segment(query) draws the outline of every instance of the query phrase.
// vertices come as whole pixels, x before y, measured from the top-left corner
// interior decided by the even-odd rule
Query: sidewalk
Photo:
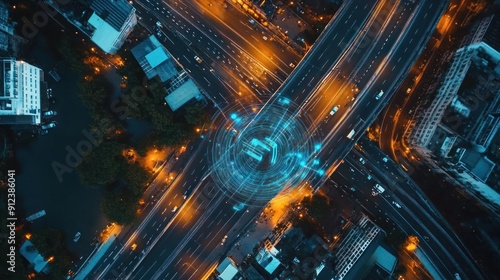
[[[122,227],[118,225],[114,225],[111,229],[107,238],[97,249],[94,253],[89,256],[90,259],[87,259],[85,263],[76,273],[75,280],[84,280],[87,276],[94,268],[105,254],[109,248],[113,243],[118,235],[121,231]]]

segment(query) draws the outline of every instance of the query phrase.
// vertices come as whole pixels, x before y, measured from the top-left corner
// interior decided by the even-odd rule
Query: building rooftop
[[[334,279],[354,279],[363,273],[367,261],[378,245],[377,242],[382,237],[381,230],[366,216],[362,216],[360,220],[349,228],[349,232],[347,234],[335,249],[335,257],[337,260],[336,269],[337,273]]]
[[[120,31],[122,27],[126,22],[133,8],[131,4],[124,0],[94,0],[90,7],[99,17],[108,23],[111,27],[117,31]]]
[[[494,15],[492,20],[487,30],[483,40],[485,42],[493,48],[498,51],[500,51],[500,37],[497,35],[500,34],[500,5],[497,5],[494,9]]]
[[[169,56],[168,55],[161,47],[159,47],[157,48],[145,56],[146,59],[152,68],[154,68],[156,67],[167,60]]]
[[[254,267],[250,266],[245,272],[245,275],[248,280],[265,280],[265,278],[259,274],[259,273]]]
[[[389,273],[392,273],[395,267],[397,262],[397,258],[391,253],[383,247],[382,246],[378,246],[375,251],[372,257],[375,261],[377,265]]]
[[[140,43],[131,50],[134,56],[149,80],[157,76],[163,83],[175,76],[178,72],[171,56],[154,35],[152,35]]]
[[[168,95],[165,98],[166,101],[172,110],[173,112],[185,104],[190,100],[196,97],[201,96],[201,93],[195,84],[191,79],[187,79],[187,80],[175,89]]]
[[[472,174],[483,182],[487,182],[486,181],[493,170],[496,164],[483,155],[474,151],[466,149],[464,148],[459,160]]]
[[[48,261],[44,259],[42,255],[38,252],[31,241],[27,240],[20,246],[19,250],[21,255],[27,259],[29,263],[33,266],[34,270],[38,273],[42,271],[47,267]]]
[[[223,280],[230,280],[234,278],[238,272],[238,270],[232,263],[229,258],[225,258],[219,265],[216,269],[219,275],[218,274],[218,279]]]
[[[263,248],[259,252],[256,257],[256,260],[262,268],[263,267],[269,274],[273,274],[276,269],[278,268],[281,263],[277,258],[273,256],[270,252]]]

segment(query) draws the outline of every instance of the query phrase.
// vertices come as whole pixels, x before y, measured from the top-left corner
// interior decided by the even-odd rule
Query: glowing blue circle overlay
[[[312,133],[308,131],[311,121],[304,115],[299,117],[295,115],[298,109],[293,107],[287,99],[281,99],[285,101],[269,105],[260,110],[259,105],[244,108],[236,106],[226,110],[226,118],[219,124],[215,124],[217,129],[213,138],[209,153],[209,159],[212,166],[212,177],[223,193],[240,203],[259,205],[265,204],[281,191],[290,191],[309,177],[314,170],[310,165],[316,165],[317,161],[311,157],[318,149],[318,144],[313,141]]]

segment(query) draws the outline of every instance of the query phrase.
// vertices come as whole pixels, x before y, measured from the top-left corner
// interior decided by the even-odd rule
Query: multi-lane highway
[[[142,21],[146,25],[152,26],[158,37],[162,38],[168,49],[170,44],[175,45],[172,37],[177,37],[187,44],[189,48],[179,50],[193,49],[176,57],[190,74],[194,67],[206,70],[203,76],[216,76],[235,94],[233,101],[257,102],[273,93],[288,75],[301,56],[283,42],[272,37],[265,28],[249,18],[244,14],[232,8],[225,8],[222,2],[212,5],[205,1],[170,1],[142,0],[135,3]],[[195,61],[195,55],[202,59],[201,63]],[[156,22],[161,22],[161,27],[156,26]],[[214,101],[219,102],[216,95]]]
[[[314,135],[315,148],[302,168],[311,170],[309,180],[318,187],[335,169],[355,142],[345,137],[351,129],[356,130],[352,138],[356,139],[383,107],[395,87],[397,87],[430,35],[446,4],[433,1],[383,1],[367,3],[360,0],[346,2],[308,53],[269,101],[257,111],[246,126],[235,134],[244,135],[246,131],[256,131],[251,127],[261,119],[266,119],[266,113],[275,105],[293,102],[293,116],[309,126],[302,132]],[[90,276],[105,279],[200,279],[223,254],[227,246],[233,242],[241,228],[251,222],[260,208],[239,206],[231,197],[231,193],[224,195],[225,187],[214,183],[209,176],[214,171],[207,159],[209,151],[217,150],[219,144],[212,135],[207,135],[179,176],[150,212],[146,214],[141,223],[128,234],[123,235],[123,239]],[[250,46],[262,37],[240,37],[241,42],[234,44],[234,35],[215,43],[219,35],[206,33],[215,20],[203,23],[201,15],[185,10],[187,5],[165,2],[165,6],[153,6],[155,17],[160,17],[163,25],[177,25],[188,28],[187,23],[198,28],[188,30],[183,36],[197,41],[207,49],[222,57],[222,65],[239,65],[239,45],[256,52],[260,49]],[[285,67],[286,63],[277,64],[271,59],[261,59],[259,66],[268,69]],[[190,72],[195,62],[189,57],[177,58]],[[227,120],[228,127],[238,122],[238,116]],[[337,113],[330,115],[331,107],[341,105]],[[200,69],[209,76],[208,67],[202,64]],[[382,89],[385,93],[378,101],[375,96]],[[260,159],[255,152],[249,161]],[[279,82],[279,72],[271,76]],[[221,113],[221,117],[231,115],[229,111]],[[274,150],[272,139],[267,144]],[[453,265],[442,273],[454,270]],[[257,131],[256,137],[266,137]],[[259,174],[265,174],[265,170],[259,169]],[[204,29],[199,28],[200,24],[206,24]],[[233,75],[235,68],[228,67]],[[285,128],[294,125],[286,122]],[[244,19],[239,24],[247,25]],[[219,162],[210,163],[217,167]],[[207,8],[200,8],[207,14]]]
[[[428,56],[419,60],[417,67],[414,67],[406,82],[407,85],[400,90],[405,92],[408,88],[410,91],[400,94],[389,104],[385,110],[382,120],[379,138],[379,146],[386,152],[401,163],[410,166],[405,162],[409,160],[404,157],[406,149],[402,144],[403,137],[409,126],[416,109],[416,105],[420,102],[422,95],[413,93],[420,93],[422,90],[421,80],[426,80],[425,77],[433,77],[435,74],[432,68],[442,62],[440,55],[448,50],[452,44],[448,41],[453,34],[463,27],[452,22],[457,22],[461,23],[465,21],[470,11],[469,6],[467,1],[450,0],[445,16],[449,18],[448,25],[437,32],[427,46],[427,50]]]
[[[481,279],[485,277],[477,268],[475,263],[471,262],[472,258],[461,241],[435,207],[429,203],[427,197],[419,191],[418,186],[400,169],[398,164],[389,159],[386,163],[383,158],[388,158],[374,144],[368,141],[362,141],[357,143],[357,149],[353,149],[344,160],[332,177],[338,187],[342,188],[346,193],[351,194],[360,201],[361,205],[376,219],[390,218],[408,235],[417,235],[420,240],[420,246],[435,267],[438,274],[433,278],[450,279],[456,273],[475,279]],[[378,183],[384,187],[384,193],[376,196],[372,196],[372,188]]]

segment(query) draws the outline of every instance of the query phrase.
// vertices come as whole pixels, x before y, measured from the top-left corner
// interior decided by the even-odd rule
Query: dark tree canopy
[[[124,148],[123,144],[113,141],[104,141],[93,148],[93,150],[86,156],[84,158],[81,163],[77,168],[83,182],[93,185],[106,185],[117,180],[120,173],[121,169],[125,167],[125,160],[122,155],[122,151]]]
[[[108,218],[112,221],[123,225],[128,224],[132,222],[136,216],[137,211],[138,207],[138,201],[130,192],[126,192],[123,190],[107,195],[102,204],[103,211]]]

